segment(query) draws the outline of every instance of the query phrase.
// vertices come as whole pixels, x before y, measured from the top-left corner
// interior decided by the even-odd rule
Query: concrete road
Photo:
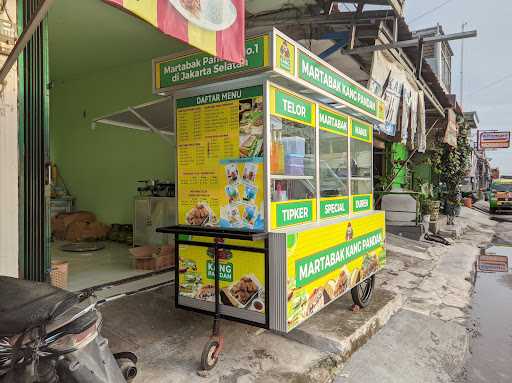
[[[475,276],[474,269],[480,246],[489,246],[491,242],[505,243],[512,239],[512,224],[499,223],[486,214],[476,210],[463,209],[462,217],[455,219],[466,228],[464,235],[451,246],[430,248],[423,253],[423,260],[413,262],[411,255],[419,256],[410,245],[406,251],[399,251],[397,255],[403,257],[406,267],[395,265],[396,259],[389,266],[388,273],[397,274],[395,278],[384,282],[384,287],[402,293],[405,301],[402,309],[389,321],[385,327],[356,352],[339,373],[335,381],[339,383],[423,383],[430,382],[453,383],[480,383],[485,382],[500,383],[491,372],[497,369],[491,364],[485,370],[486,360],[478,365],[470,359],[471,345],[478,331],[472,317],[473,283]],[[493,352],[487,345],[495,338],[495,334],[483,339],[482,353],[492,359]],[[508,332],[502,330],[504,344],[509,344]],[[512,374],[504,382],[512,382]],[[506,348],[504,355],[511,355]],[[500,311],[495,308],[494,317]],[[479,318],[485,317],[480,311]],[[480,381],[476,376],[485,378]]]

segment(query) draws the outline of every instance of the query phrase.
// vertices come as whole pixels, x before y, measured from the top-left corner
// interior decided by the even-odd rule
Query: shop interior
[[[173,251],[171,237],[154,233],[154,226],[173,224],[175,219],[174,190],[174,132],[169,99],[152,95],[152,59],[185,50],[187,46],[160,33],[151,26],[99,1],[76,1],[57,0],[49,13],[48,24],[50,85],[49,90],[49,153],[52,177],[50,211],[52,236],[49,246],[52,263],[52,280],[74,291],[123,280],[135,280],[144,275],[150,275],[154,282],[169,279],[173,258],[169,253]]]

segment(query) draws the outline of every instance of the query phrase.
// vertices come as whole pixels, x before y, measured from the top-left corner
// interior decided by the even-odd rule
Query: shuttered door
[[[48,52],[47,25],[45,20],[37,30],[24,51],[19,63],[20,89],[20,157],[21,172],[20,183],[22,200],[20,217],[21,241],[20,245],[22,278],[37,281],[47,281],[49,274],[49,259],[47,213],[47,202],[45,196],[45,166],[48,156],[48,126],[49,100],[47,87],[49,82],[48,69]],[[18,0],[18,20],[22,20],[19,26],[25,28],[41,0]]]

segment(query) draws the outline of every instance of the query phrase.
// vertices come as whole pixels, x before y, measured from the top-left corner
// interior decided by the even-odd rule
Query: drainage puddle
[[[491,383],[512,382],[512,364],[510,360],[512,353],[512,271],[512,247],[500,246],[495,246],[487,249],[485,256],[481,258],[473,297],[471,317],[473,334],[471,345],[471,357],[466,364],[466,382],[471,383],[487,382]],[[492,271],[483,273],[481,270]]]

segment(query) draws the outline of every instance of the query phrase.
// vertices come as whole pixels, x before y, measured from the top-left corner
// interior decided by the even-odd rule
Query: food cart
[[[373,210],[372,147],[372,124],[384,121],[384,104],[382,100],[274,28],[271,33],[246,39],[247,62],[243,65],[227,63],[197,51],[186,55],[154,59],[154,94],[172,96],[176,131],[176,173],[178,225],[157,230],[175,234],[176,256],[176,307],[214,315],[213,335],[203,351],[202,368],[209,369],[215,365],[223,343],[218,324],[220,318],[243,322],[285,334],[350,290],[355,302],[364,307],[370,300],[374,284],[374,275],[385,263],[385,218],[383,212]]]

